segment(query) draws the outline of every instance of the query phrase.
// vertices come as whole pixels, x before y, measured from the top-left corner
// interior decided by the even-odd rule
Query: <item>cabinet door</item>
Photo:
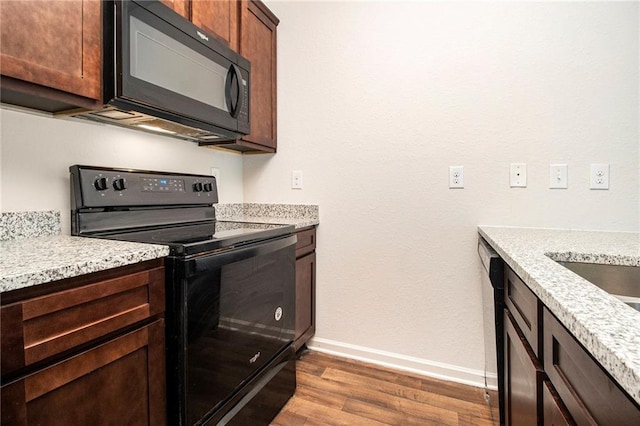
[[[551,313],[545,307],[543,320],[544,326],[544,364],[546,373],[571,415],[579,425],[640,425],[640,408],[619,387],[600,366]]]
[[[41,0],[33,1],[0,1],[0,13],[4,18],[1,25],[0,46],[0,71],[3,77],[11,77],[3,80],[3,84],[19,90],[24,90],[24,82],[34,83],[39,86],[30,86],[30,90],[44,89],[43,95],[52,99],[57,97],[49,91],[53,89],[63,92],[58,100],[70,102],[63,94],[69,94],[92,100],[101,100],[101,42],[102,36],[101,1],[91,0],[49,1]],[[6,100],[6,90],[3,90],[3,100]],[[78,100],[77,105],[82,106],[82,101]]]
[[[316,254],[313,252],[296,260],[296,321],[295,342],[294,344],[296,351],[315,333],[315,276]]]
[[[179,14],[189,20],[189,0],[159,0],[164,4]]]
[[[237,0],[191,0],[192,14],[191,20],[197,26],[216,36],[232,48],[237,51],[238,47],[238,17],[239,9]]]
[[[276,28],[279,21],[261,2],[253,1],[242,1],[240,15],[240,46],[239,53],[251,62],[250,103],[250,111],[251,133],[243,137],[241,140],[266,147],[268,151],[275,152],[277,143],[276,102]]]
[[[152,323],[87,351],[48,367],[2,387],[1,392],[2,413],[1,422],[8,425],[86,425],[93,424],[116,425],[162,425],[166,423],[165,411],[164,350],[164,321],[160,319]]]
[[[547,379],[543,383],[543,402],[542,400],[543,408],[543,418],[545,426],[574,426],[575,423],[567,411],[552,385]]]
[[[505,310],[504,326],[505,340],[505,421],[507,425],[519,426],[538,425],[539,382],[541,378],[541,371],[534,361],[535,357],[523,336],[517,330],[512,316]]]

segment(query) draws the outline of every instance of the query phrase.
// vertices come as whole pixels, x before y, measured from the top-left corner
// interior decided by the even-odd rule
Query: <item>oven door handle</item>
[[[202,273],[208,270],[220,268],[222,266],[251,258],[268,254],[296,244],[298,238],[294,235],[290,235],[286,237],[259,243],[249,246],[236,249],[232,249],[226,252],[212,254],[194,258],[187,261],[186,270],[188,276]]]

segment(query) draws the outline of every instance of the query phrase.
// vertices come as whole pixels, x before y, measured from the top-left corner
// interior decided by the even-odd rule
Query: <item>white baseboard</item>
[[[357,360],[433,378],[455,382],[476,387],[485,388],[484,371],[471,369],[399,354],[369,348],[321,338],[314,337],[306,344],[309,349],[333,355]],[[487,379],[487,387],[491,390],[497,390],[497,375],[489,373]]]

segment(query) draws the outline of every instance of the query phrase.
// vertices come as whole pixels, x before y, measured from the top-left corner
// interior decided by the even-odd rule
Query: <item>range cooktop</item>
[[[229,249],[254,242],[289,234],[294,231],[294,225],[256,223],[225,221],[214,221],[205,223],[191,224],[184,224],[168,227],[163,227],[152,229],[118,232],[98,233],[91,236],[95,237],[134,242],[169,245],[171,256],[186,256],[205,253],[216,250]]]

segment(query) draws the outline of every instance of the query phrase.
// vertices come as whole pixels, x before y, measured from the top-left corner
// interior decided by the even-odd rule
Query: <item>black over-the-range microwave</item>
[[[235,140],[250,132],[249,112],[250,64],[248,60],[234,52],[213,36],[203,31],[159,1],[112,0],[103,2],[103,45],[103,95],[105,109],[81,113],[77,117],[123,126],[208,144]]]

